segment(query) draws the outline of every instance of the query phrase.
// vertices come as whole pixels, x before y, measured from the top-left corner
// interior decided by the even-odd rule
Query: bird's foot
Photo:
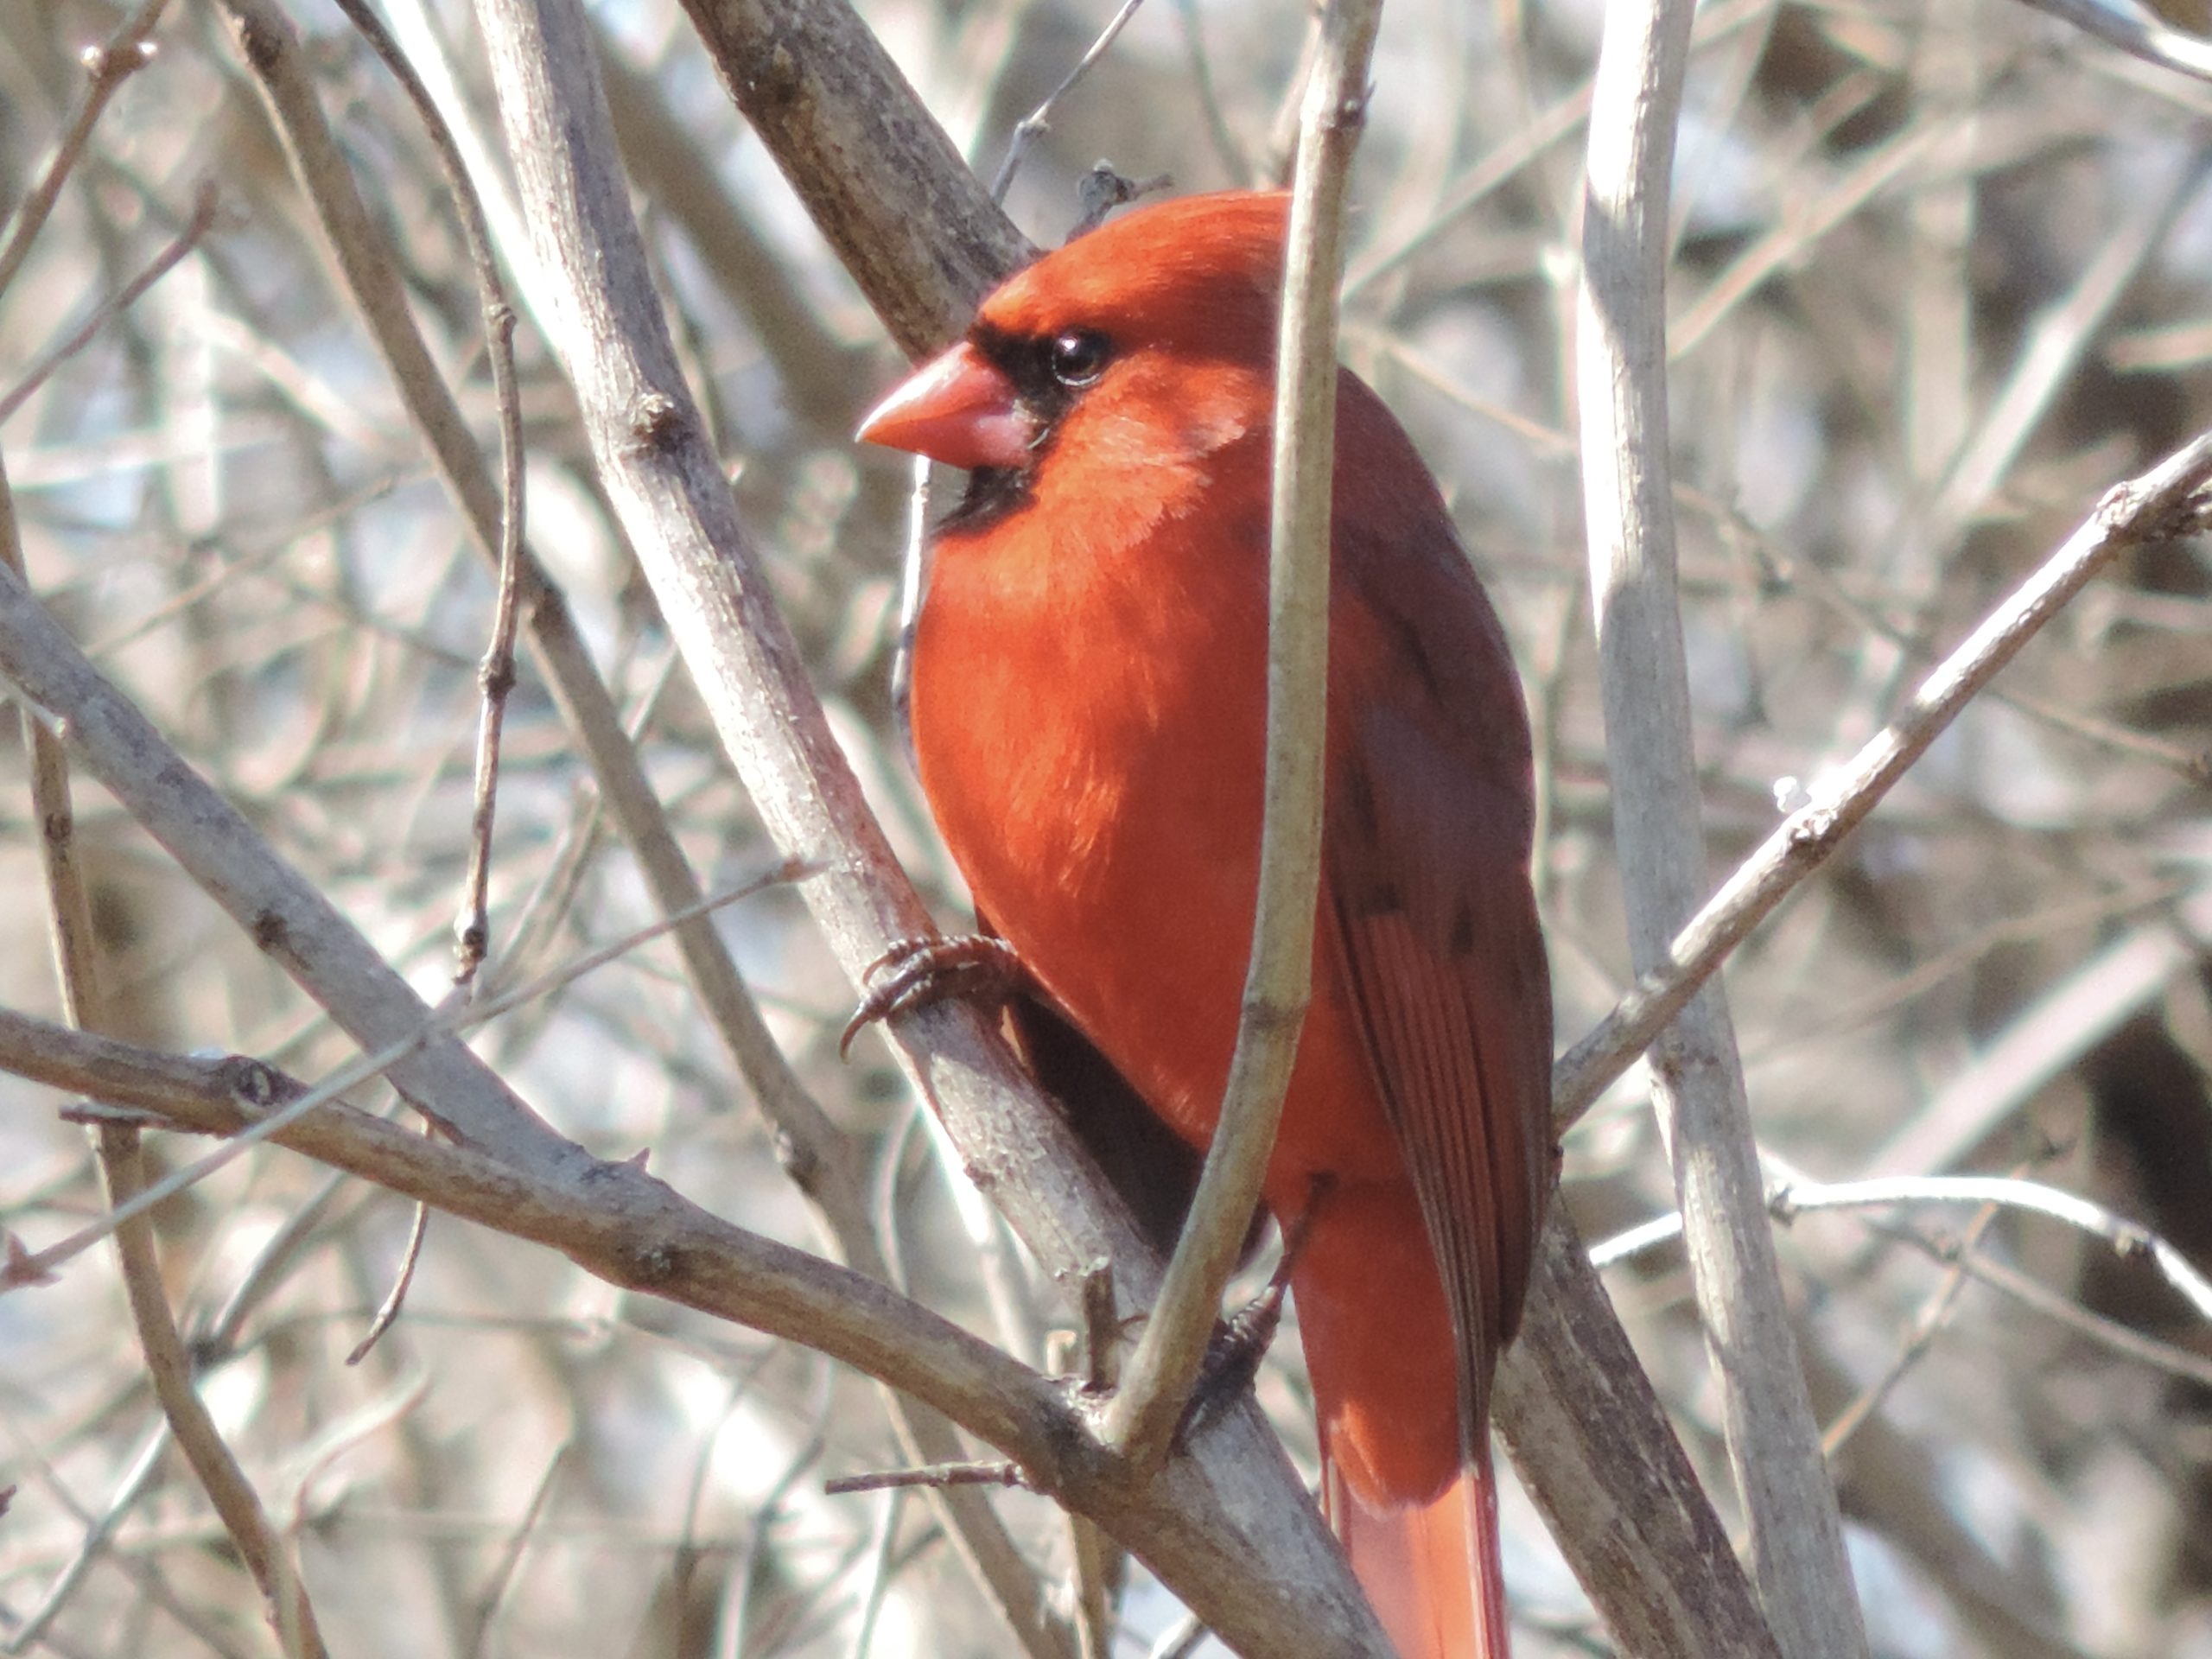
[[[1313,1215],[1329,1183],[1318,1179],[1310,1203],[1286,1226],[1282,1254],[1262,1293],[1229,1318],[1211,1343],[1178,1429],[1178,1440],[1185,1442],[1252,1384],[1275,1335],[1290,1281],[1307,1241]]]
[[[1176,1432],[1177,1443],[1185,1445],[1251,1386],[1278,1330],[1287,1278],[1278,1274],[1260,1294],[1218,1327],[1209,1346]]]
[[[961,935],[904,940],[871,963],[864,977],[868,991],[840,1034],[839,1056],[843,1059],[858,1033],[872,1023],[957,995],[980,997],[1002,1003],[1029,983],[1029,976],[1019,957],[1003,940],[987,935]]]

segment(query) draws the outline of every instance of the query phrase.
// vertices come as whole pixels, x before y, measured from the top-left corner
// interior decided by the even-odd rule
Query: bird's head
[[[1046,457],[1060,448],[1080,451],[1088,472],[1202,467],[1228,445],[1265,429],[1271,414],[1274,351],[1288,213],[1288,197],[1277,193],[1233,192],[1179,199],[1137,209],[1039,258],[988,298],[963,341],[912,375],[865,419],[857,435],[864,441],[911,451],[977,474],[963,517],[1001,511],[1035,497]]]

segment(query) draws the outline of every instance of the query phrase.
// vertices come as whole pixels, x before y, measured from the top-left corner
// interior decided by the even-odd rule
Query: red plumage
[[[1019,273],[986,302],[967,340],[893,394],[861,435],[975,469],[966,502],[939,530],[912,664],[912,729],[925,791],[977,901],[1053,1000],[1181,1137],[1203,1147],[1212,1130],[1233,1046],[1256,888],[1263,762],[1268,512],[1274,339],[1287,208],[1284,197],[1237,192],[1138,209]],[[1503,633],[1412,442],[1370,389],[1346,370],[1338,385],[1322,887],[1311,1006],[1264,1191],[1275,1215],[1307,1223],[1293,1286],[1320,1421],[1326,1505],[1366,1589],[1407,1659],[1505,1653],[1487,1434],[1488,1392],[1498,1353],[1515,1332],[1551,1177],[1549,984],[1528,868],[1532,819],[1529,730]]]

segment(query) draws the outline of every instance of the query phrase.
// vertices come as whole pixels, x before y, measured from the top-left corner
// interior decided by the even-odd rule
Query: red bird
[[[1184,1140],[1202,1147],[1214,1128],[1235,1039],[1255,906],[1262,815],[1274,359],[1288,211],[1282,195],[1232,192],[1137,209],[1030,265],[988,299],[963,342],[918,372],[868,418],[860,436],[971,470],[966,498],[935,533],[931,583],[912,645],[912,721],[921,782],[977,904],[1046,993]],[[1325,1510],[1404,1659],[1501,1659],[1508,1646],[1486,1421],[1495,1362],[1516,1331],[1552,1174],[1550,988],[1531,882],[1532,747],[1522,693],[1500,625],[1471,569],[1437,486],[1402,429],[1362,380],[1341,370],[1337,406],[1324,855],[1313,995],[1263,1193],[1277,1220],[1305,1229],[1291,1281],[1319,1421]]]

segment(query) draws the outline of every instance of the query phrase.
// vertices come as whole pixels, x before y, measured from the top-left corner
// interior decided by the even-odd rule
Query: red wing
[[[1383,1103],[1410,1169],[1453,1313],[1461,1375],[1463,1424],[1482,1424],[1497,1355],[1515,1332],[1552,1175],[1549,1087],[1552,1027],[1548,969],[1528,870],[1532,813],[1528,734],[1519,687],[1497,623],[1439,507],[1436,519],[1387,544],[1340,533],[1332,653],[1330,776],[1325,819],[1325,903],[1331,947]]]

